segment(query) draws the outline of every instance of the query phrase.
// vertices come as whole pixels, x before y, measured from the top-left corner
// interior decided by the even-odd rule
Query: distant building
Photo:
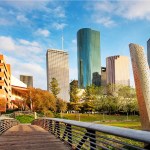
[[[82,28],[84,29],[80,29],[77,33],[77,50],[78,68],[78,83],[80,88],[84,88],[89,85],[94,84],[98,86],[100,86],[100,77],[101,73],[100,70],[101,66],[100,53],[100,32],[98,31],[93,30],[89,28]]]
[[[116,56],[107,57],[106,59],[106,63],[107,73],[106,71],[107,79],[107,84],[117,85],[121,85],[128,86],[130,85],[130,81],[129,68],[129,58],[127,56],[123,56],[118,55]]]
[[[54,78],[58,81],[59,87],[61,90],[59,94],[58,93],[58,97],[62,98],[64,100],[69,101],[70,97],[69,92],[69,70],[68,57],[68,53],[62,50],[60,50],[48,49],[47,52],[46,56],[47,72],[47,90],[50,91],[49,85],[52,79],[53,78]]]
[[[33,87],[33,76],[21,75],[20,76],[20,81],[21,81],[27,85],[27,87]]]
[[[147,42],[147,58],[149,66],[150,68],[150,38]]]
[[[107,84],[106,71],[106,67],[101,67],[101,86],[106,86]]]
[[[6,64],[5,60],[3,55],[0,55],[0,112],[5,112],[7,108],[10,109],[11,107],[11,72],[10,65],[8,64]]]

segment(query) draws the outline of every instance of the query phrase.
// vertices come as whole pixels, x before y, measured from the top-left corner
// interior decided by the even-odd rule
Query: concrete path
[[[42,128],[35,125],[18,125],[11,128],[4,133],[0,136],[0,150],[67,150],[72,149],[68,147],[68,146],[58,139],[53,135],[43,129]]]

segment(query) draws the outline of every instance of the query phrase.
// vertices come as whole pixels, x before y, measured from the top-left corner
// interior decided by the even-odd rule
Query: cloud
[[[116,14],[121,16],[127,19],[131,19],[129,20],[136,19],[143,19],[150,20],[150,6],[149,8],[150,4],[150,1],[143,1],[140,0],[136,1],[126,1],[118,2],[118,11],[117,9]]]
[[[10,37],[0,36],[0,50],[4,51],[4,50],[8,51],[12,51],[15,50],[15,44],[14,40]]]
[[[41,35],[45,37],[47,37],[51,34],[50,33],[47,29],[40,29],[40,28],[34,33],[37,35]]]
[[[4,18],[0,18],[0,25],[5,25],[3,26],[8,25],[12,25],[12,22],[9,20]]]
[[[65,28],[67,25],[68,24],[62,23],[54,23],[52,24],[53,28],[55,28],[57,30],[61,30]]]
[[[101,24],[107,27],[113,26],[117,24],[116,17],[119,17],[124,18],[128,20],[139,20],[144,19],[150,21],[150,10],[149,5],[150,7],[150,1],[143,1],[139,0],[135,1],[120,1],[118,0],[114,2],[115,1],[111,1],[107,0],[105,1],[101,1],[92,3],[88,2],[85,8],[87,8],[85,9],[91,13],[91,17],[93,21],[99,24]]]
[[[48,2],[50,2],[50,0],[46,0],[38,1],[40,0],[36,1],[38,0],[23,1],[13,0],[14,1],[6,0],[5,0],[4,4],[12,7],[19,10],[20,11],[24,11],[39,10],[43,10],[47,8],[46,5],[47,7]]]
[[[25,23],[29,21],[28,18],[23,15],[17,15],[16,19],[21,22],[24,22]]]
[[[107,27],[111,27],[116,25],[116,23],[109,17],[103,17],[93,16],[93,21],[94,19],[96,23],[101,24],[102,24]]]
[[[34,61],[30,58],[33,58],[33,56],[37,56],[36,55],[41,53],[42,52],[42,48],[38,42],[34,41],[31,42],[23,39],[14,39],[10,37],[4,36],[0,36],[0,50],[3,51],[11,52],[12,54],[12,51],[14,55],[18,57],[22,57],[22,59],[27,58],[24,60],[29,60]],[[40,58],[38,61],[39,63]]]
[[[19,59],[15,58],[12,56],[5,56],[6,60],[6,64],[7,63],[11,64],[11,70],[13,75],[19,79],[19,76],[22,75],[29,75],[33,76],[34,87],[39,88],[46,89],[46,74],[45,67],[42,66],[42,65],[35,63],[27,62],[29,63],[24,62]]]

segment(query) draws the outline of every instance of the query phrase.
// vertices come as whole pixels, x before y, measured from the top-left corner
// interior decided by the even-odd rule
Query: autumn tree
[[[30,106],[31,101],[32,101],[33,111],[39,112],[43,112],[44,114],[48,111],[52,111],[52,112],[56,111],[56,101],[54,95],[47,91],[42,90],[40,89],[30,88],[30,92],[29,90],[28,94],[26,98],[28,99],[26,101],[28,106]]]

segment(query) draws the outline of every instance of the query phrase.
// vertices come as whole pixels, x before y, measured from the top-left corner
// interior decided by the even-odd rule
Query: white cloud
[[[36,0],[24,1],[12,0],[14,1],[6,0],[5,0],[5,4],[6,4],[12,7],[21,11],[25,11],[38,10],[42,10],[46,9],[46,4],[47,6],[48,2],[51,2],[48,0],[41,0],[43,1],[39,0],[38,1]]]
[[[0,50],[5,51],[12,51],[10,52],[14,51],[13,52],[16,56],[25,57],[28,55],[28,59],[31,58],[31,55],[36,54],[38,54],[42,52],[42,49],[39,43],[34,41],[31,42],[23,39],[16,39],[18,40],[13,39],[10,37],[4,36],[0,36]],[[24,52],[27,51],[27,53]]]
[[[149,8],[150,4],[150,1],[146,0],[148,1],[143,1],[140,0],[136,1],[126,1],[118,2],[118,10],[116,11],[117,15],[119,15],[127,19],[131,19],[129,20],[136,19],[145,19],[150,20],[150,6]]]
[[[29,21],[28,18],[23,15],[17,15],[16,19],[21,22],[25,22],[24,23]]]
[[[56,7],[53,11],[53,12],[57,17],[61,18],[65,18],[66,17],[65,12],[65,10],[61,7],[60,6]]]
[[[67,25],[68,24],[62,23],[54,23],[52,24],[53,28],[55,28],[57,30],[61,30],[65,28]]]
[[[50,33],[47,29],[41,29],[39,28],[35,33],[35,34],[45,36],[43,37],[47,37],[51,34]]]
[[[107,27],[118,24],[115,21],[114,17],[121,17],[126,19],[131,20],[143,19],[148,20],[150,21],[150,2],[149,0],[141,1],[143,0],[129,1],[118,1],[120,0],[113,2],[115,1],[111,1],[108,0],[104,1],[100,1],[92,3],[88,2],[86,6],[86,9],[91,12],[91,14],[92,20],[99,24],[102,24]]]
[[[101,24],[102,24],[107,27],[111,27],[116,25],[116,23],[109,17],[101,17],[93,16],[93,21],[94,19],[96,23]]]
[[[0,50],[4,51],[2,50],[11,51],[15,50],[15,45],[14,40],[10,37],[0,36]]]
[[[11,25],[13,23],[11,21],[5,18],[0,18],[0,25]]]
[[[6,56],[6,62],[10,64],[11,64],[11,70],[13,75],[19,79],[19,76],[23,74],[24,75],[29,75],[33,76],[34,83],[34,87],[45,89],[46,89],[46,72],[44,67],[42,67],[42,65],[36,63],[30,62],[27,63],[22,61],[19,59],[15,58],[11,56]]]

